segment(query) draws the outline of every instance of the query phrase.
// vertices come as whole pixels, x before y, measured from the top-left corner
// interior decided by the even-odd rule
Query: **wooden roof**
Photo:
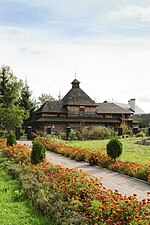
[[[42,117],[38,119],[35,121],[42,122],[50,122],[48,121],[55,122],[76,122],[81,123],[81,118],[76,118],[60,117]],[[84,123],[85,122],[96,123],[120,123],[120,119],[114,118],[109,119],[105,118],[83,118]],[[35,120],[31,121],[34,122],[34,121]]]
[[[108,113],[113,114],[132,114],[130,111],[123,108],[113,103],[103,102],[105,103],[100,103],[98,104],[96,109],[97,113],[101,113],[110,114]]]
[[[72,83],[72,87],[70,91],[66,94],[62,100],[54,101],[48,101],[43,104],[35,113],[67,113],[66,107],[63,107],[68,105],[73,106],[95,106],[96,110],[96,111],[99,115],[100,113],[105,114],[128,114],[128,115],[132,114],[132,112],[122,107],[117,104],[108,102],[106,101],[102,103],[98,103],[96,104],[80,87],[80,82],[76,79],[74,79]]]
[[[81,83],[76,79],[71,83],[72,85],[72,89],[66,94],[62,100],[64,106],[65,105],[81,105],[85,106],[88,105],[92,106],[96,106],[95,102],[81,89],[79,85]]]
[[[66,113],[66,110],[63,106],[62,101],[47,101],[35,112],[38,113],[45,113],[43,112],[47,113],[45,112],[56,113]]]
[[[115,104],[131,112],[133,112],[131,109],[129,104],[119,103],[116,102]],[[134,114],[145,114],[145,113],[139,106],[135,105],[135,110]]]

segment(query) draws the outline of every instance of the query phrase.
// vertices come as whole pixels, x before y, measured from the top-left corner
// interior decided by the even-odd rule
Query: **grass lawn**
[[[150,146],[136,144],[136,141],[140,139],[138,138],[127,138],[123,139],[124,138],[120,139],[123,145],[123,151],[122,155],[119,159],[123,161],[128,161],[141,163],[143,162],[148,163],[150,160]],[[104,152],[106,152],[106,146],[109,141],[109,139],[105,139],[107,140],[96,140],[78,141],[72,141],[66,142],[68,145],[83,148],[87,148],[93,150],[101,150]]]
[[[16,180],[12,180],[10,176],[8,174],[3,164],[1,162],[0,165],[0,224],[5,225],[54,225],[54,223],[52,223],[50,219],[40,214],[30,201],[26,199],[25,193],[22,191],[19,182]]]

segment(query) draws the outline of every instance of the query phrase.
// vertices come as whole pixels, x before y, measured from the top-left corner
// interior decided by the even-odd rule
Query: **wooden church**
[[[58,132],[65,131],[67,126],[75,130],[79,129],[85,126],[106,126],[112,127],[116,129],[121,126],[122,122],[125,122],[128,127],[132,126],[133,118],[133,111],[129,109],[125,109],[121,107],[114,103],[105,102],[101,103],[95,103],[80,87],[80,82],[75,78],[72,83],[72,88],[68,92],[61,100],[53,101],[48,101],[43,104],[38,110],[34,112],[32,120],[28,124],[35,130],[46,131],[47,128],[51,128],[54,132]]]

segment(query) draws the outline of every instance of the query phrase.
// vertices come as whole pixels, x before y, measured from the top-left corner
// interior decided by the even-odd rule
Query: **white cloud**
[[[118,11],[115,11],[110,14],[111,15],[111,19],[118,20],[131,19],[129,20],[133,19],[133,21],[147,22],[150,22],[150,6],[148,7],[143,7],[136,5],[128,5],[122,8],[121,6]]]
[[[99,102],[106,100],[112,100],[125,103],[131,98],[136,98],[138,106],[142,105],[144,110],[150,113],[150,101],[145,102],[145,98],[150,95],[149,90],[149,79],[150,69],[149,65],[150,51],[150,38],[140,34],[142,27],[139,33],[131,34],[127,37],[120,29],[124,23],[128,29],[143,20],[149,21],[149,13],[142,3],[136,5],[132,4],[139,1],[102,0],[76,1],[69,1],[64,3],[64,1],[33,1],[23,0],[17,1],[31,4],[35,7],[41,8],[41,13],[43,8],[52,9],[53,15],[46,14],[41,16],[43,23],[43,28],[40,23],[36,28],[32,23],[27,26],[22,25],[16,26],[15,25],[0,26],[0,60],[1,64],[9,65],[17,76],[24,80],[26,76],[29,84],[36,97],[43,93],[49,93],[57,97],[59,90],[63,96],[71,87],[71,82],[74,78],[74,71],[77,70],[77,78],[81,83],[81,88],[86,91],[89,96]]]
[[[43,51],[39,51],[39,50],[26,47],[20,47],[22,48],[18,48],[18,52],[22,54],[33,55],[41,54],[42,52]]]
[[[124,36],[125,35],[132,35],[137,34],[140,36],[144,34],[150,34],[150,30],[146,28],[149,24],[150,19],[150,4],[149,0],[137,1],[139,0],[104,0],[106,1],[100,0],[75,0],[77,1],[71,0],[66,1],[62,0],[46,0],[42,1],[38,0],[31,1],[27,0],[7,0],[6,3],[11,1],[14,6],[11,12],[11,7],[8,12],[1,20],[5,25],[5,22],[9,24],[15,24],[19,26],[23,26],[27,28],[31,27],[33,28],[37,26],[42,29],[46,29],[58,38],[78,39],[79,38],[86,37],[91,38],[95,36],[100,37],[106,35],[110,35],[115,34]],[[16,3],[20,4],[15,8]],[[15,13],[17,8],[17,13]],[[20,14],[18,10],[20,10]]]

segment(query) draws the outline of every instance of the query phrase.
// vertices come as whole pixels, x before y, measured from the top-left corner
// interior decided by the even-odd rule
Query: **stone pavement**
[[[97,177],[97,178],[101,178],[102,176],[102,180],[103,186],[104,186],[108,189],[114,190],[118,190],[121,194],[129,196],[135,194],[137,194],[138,199],[141,200],[148,197],[147,192],[150,192],[150,186],[148,183],[135,178],[134,178],[108,170],[104,168],[101,168],[97,166],[90,166],[88,163],[84,162],[78,162],[69,158],[68,158],[56,153],[47,151],[46,154],[49,161],[56,164],[63,166],[61,167],[72,168],[77,168],[82,170]],[[32,142],[30,141],[19,141],[17,142],[23,145],[25,144],[31,146],[32,146]]]

